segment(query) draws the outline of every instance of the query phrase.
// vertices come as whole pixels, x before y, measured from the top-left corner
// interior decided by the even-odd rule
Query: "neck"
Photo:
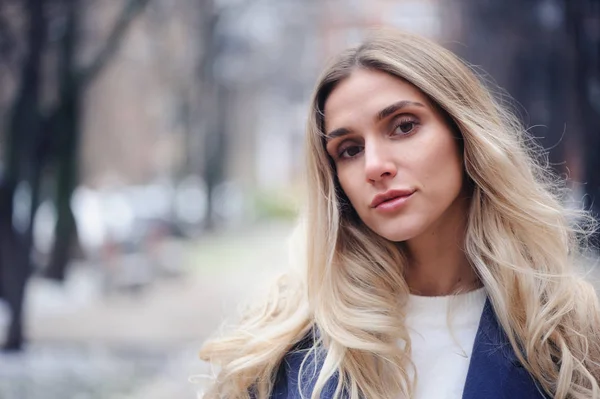
[[[412,293],[425,296],[436,296],[449,295],[459,290],[469,291],[481,285],[464,252],[464,243],[467,223],[468,199],[463,197],[457,199],[432,228],[420,235],[406,242],[409,260],[409,264],[405,277],[409,288]]]

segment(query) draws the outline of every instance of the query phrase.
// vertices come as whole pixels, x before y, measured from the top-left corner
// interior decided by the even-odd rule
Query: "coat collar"
[[[484,308],[475,340],[462,399],[475,399],[480,398],[493,399],[516,398],[546,398],[542,390],[537,385],[535,381],[519,361],[508,339],[497,318],[490,301],[487,299]]]
[[[492,306],[488,298],[483,310],[475,340],[462,399],[506,399],[510,398],[531,399],[545,398],[528,372],[522,367],[497,319]],[[310,334],[285,356],[276,378],[274,389],[270,399],[301,399],[299,387],[301,387],[305,398],[310,398],[325,356],[325,351],[309,352],[315,336],[319,333]],[[332,399],[339,379],[334,375],[327,383],[321,395],[321,399]],[[299,373],[300,365],[305,357],[307,357],[302,374]]]

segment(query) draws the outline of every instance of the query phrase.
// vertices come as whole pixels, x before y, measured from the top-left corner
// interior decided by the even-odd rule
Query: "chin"
[[[407,223],[401,223],[397,222],[384,225],[371,226],[371,228],[375,233],[388,240],[394,242],[400,242],[407,241],[421,234],[425,230],[423,226],[417,225],[407,225]]]

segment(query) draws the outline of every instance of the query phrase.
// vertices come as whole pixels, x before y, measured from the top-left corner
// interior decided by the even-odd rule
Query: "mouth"
[[[414,194],[415,190],[390,190],[386,192],[378,195],[374,197],[370,205],[372,209],[373,208],[378,210],[389,211],[398,209],[401,206]]]

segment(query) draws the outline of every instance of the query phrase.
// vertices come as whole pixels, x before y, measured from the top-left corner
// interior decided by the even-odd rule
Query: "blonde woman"
[[[583,230],[570,224],[572,217],[562,205],[563,193],[546,169],[521,124],[494,99],[475,74],[451,52],[423,38],[392,31],[378,31],[360,46],[340,54],[319,78],[312,101],[307,130],[308,199],[306,217],[306,266],[303,276],[282,281],[264,304],[250,312],[235,332],[204,344],[200,357],[220,366],[220,371],[205,398],[384,398],[600,398],[600,308],[595,290],[576,273],[573,260],[580,251]]]

